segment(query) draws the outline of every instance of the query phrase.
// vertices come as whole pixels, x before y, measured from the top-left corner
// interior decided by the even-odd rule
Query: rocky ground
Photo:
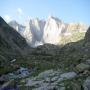
[[[10,85],[12,88],[14,84],[12,84],[12,82],[15,83],[17,80],[17,83],[16,83],[19,90],[90,90],[90,70],[89,72],[90,68],[90,60],[86,60],[86,62],[78,64],[79,65],[75,65],[77,66],[73,68],[76,70],[64,72],[63,70],[59,68],[60,69],[54,69],[46,70],[40,73],[38,73],[35,77],[32,73],[34,72],[32,72],[26,68],[24,68],[22,67],[15,72],[14,73],[10,73],[6,75],[4,75],[4,79],[8,77],[9,81],[8,79],[8,83],[7,81],[2,87],[3,88],[6,86],[7,88],[7,85]],[[0,89],[3,90],[4,90],[4,89]]]

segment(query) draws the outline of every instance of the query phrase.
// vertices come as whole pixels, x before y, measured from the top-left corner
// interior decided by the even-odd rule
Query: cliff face
[[[43,31],[45,23],[45,21],[40,20],[37,18],[35,19],[31,19],[33,20],[28,21],[25,23],[25,27],[26,27],[24,32],[24,36],[29,44],[33,46],[35,46],[36,43],[39,42],[37,43],[42,42],[43,35]]]
[[[60,41],[61,35],[63,31],[64,29],[65,31],[65,24],[63,23],[58,19],[53,17],[49,17],[47,21],[46,20],[46,25],[45,25],[43,38],[44,42],[45,43],[58,44]]]

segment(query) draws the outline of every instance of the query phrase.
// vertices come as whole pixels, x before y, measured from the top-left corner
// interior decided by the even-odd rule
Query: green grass
[[[6,74],[12,72],[16,70],[17,69],[11,66],[3,66],[5,67],[0,67],[0,74]]]

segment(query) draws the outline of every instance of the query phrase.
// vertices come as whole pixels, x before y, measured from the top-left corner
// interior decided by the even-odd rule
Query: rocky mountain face
[[[78,33],[78,36],[82,36],[80,37],[83,38],[85,33],[87,30],[88,26],[82,23],[73,23],[67,24],[63,22],[57,18],[53,17],[54,16],[49,16],[47,20],[46,21],[42,20],[37,19],[39,18],[28,20],[26,21],[24,25],[21,25],[19,24],[14,21],[15,22],[11,22],[8,24],[14,28],[25,38],[29,45],[33,46],[33,47],[44,44],[44,43],[48,43],[57,45],[60,44],[64,44],[64,42],[69,43],[67,42],[72,42],[72,41],[74,42],[79,40],[78,38],[74,38],[76,39],[74,40],[75,39],[71,40],[72,36],[76,37],[78,37],[72,34]]]
[[[45,43],[58,44],[60,42],[61,38],[61,34],[64,32],[65,32],[66,27],[64,23],[61,22],[58,18],[52,17],[50,16],[47,20],[45,25],[43,38],[44,42]]]
[[[32,19],[32,20],[26,22],[25,26],[26,26],[24,33],[24,36],[29,44],[31,44],[31,46],[36,46],[36,43],[38,46],[38,43],[42,42],[43,35],[43,31],[45,23],[45,21],[41,20],[40,21],[37,17],[36,19]]]
[[[6,60],[6,61],[11,58],[14,58],[17,54],[17,56],[22,55],[28,54],[27,53],[27,51],[29,48],[28,44],[27,44],[25,39],[14,29],[11,27],[0,17],[0,61]]]

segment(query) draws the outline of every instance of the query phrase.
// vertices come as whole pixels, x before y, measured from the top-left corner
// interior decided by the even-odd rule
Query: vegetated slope
[[[15,30],[11,27],[0,17],[0,62],[4,62],[8,63],[8,60],[14,59],[16,56],[20,56],[21,54],[21,56],[26,55],[28,51],[26,51],[30,48],[23,37]]]

